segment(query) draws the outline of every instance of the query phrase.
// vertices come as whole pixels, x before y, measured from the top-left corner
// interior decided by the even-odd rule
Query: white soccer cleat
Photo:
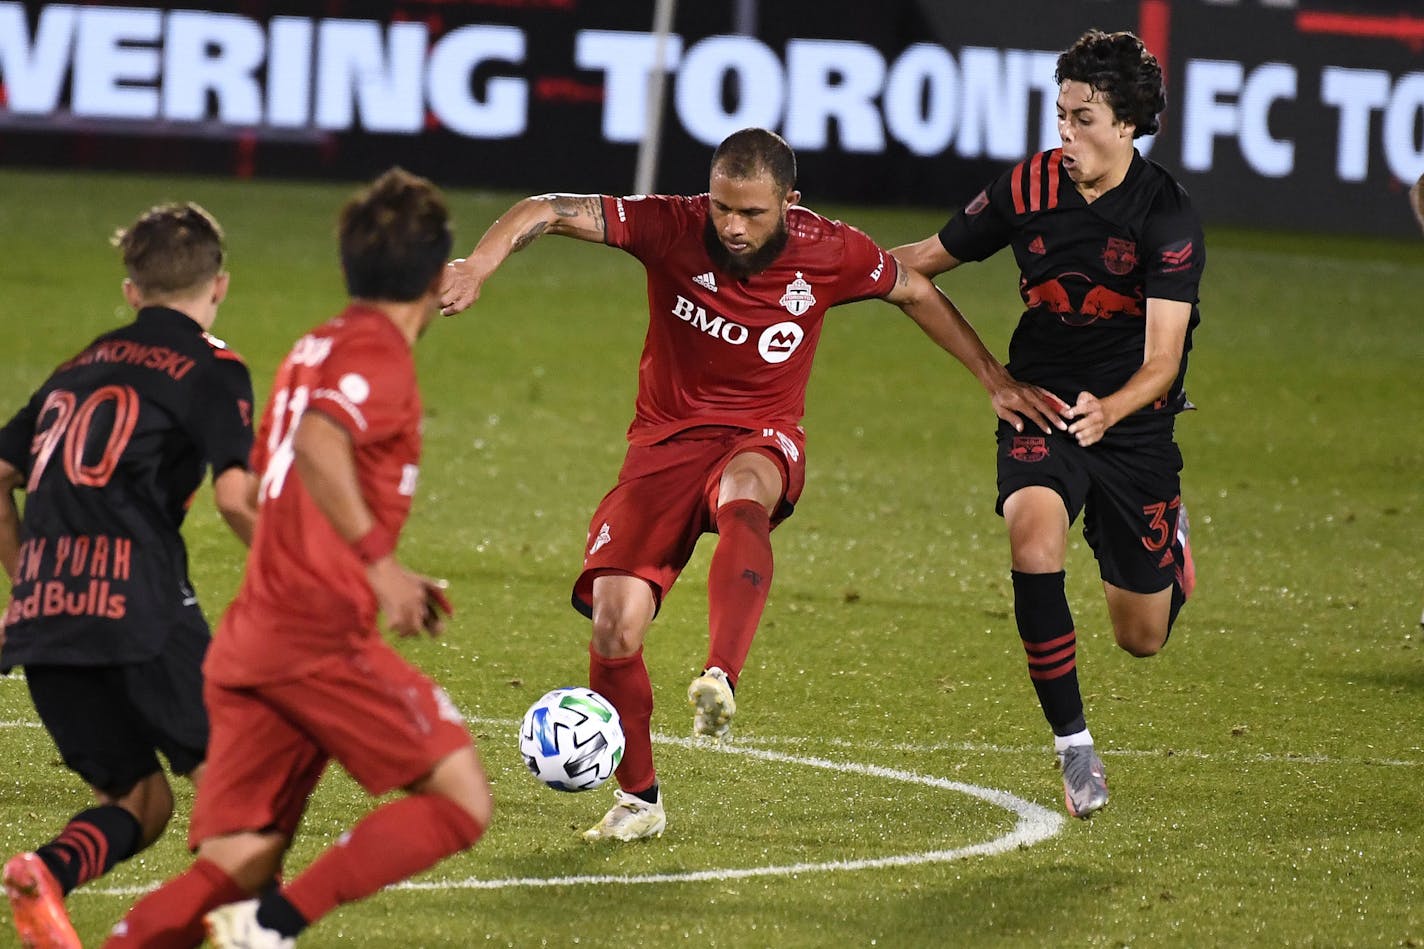
[[[713,665],[692,681],[688,690],[688,700],[695,710],[693,728],[694,734],[720,740],[729,737],[732,719],[736,711],[736,703],[732,687],[726,673],[720,668]]]
[[[210,943],[219,949],[294,949],[295,941],[259,924],[257,920],[258,899],[250,899],[245,901],[225,905],[206,914],[204,921]]]
[[[661,836],[666,826],[666,817],[660,792],[656,803],[649,803],[636,796],[620,790],[615,790],[616,803],[599,822],[584,833],[584,839],[591,842],[607,839],[630,841]]]

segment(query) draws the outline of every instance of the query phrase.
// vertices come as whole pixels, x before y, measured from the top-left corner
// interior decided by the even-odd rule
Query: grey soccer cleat
[[[1103,763],[1092,744],[1070,746],[1058,754],[1059,764],[1063,777],[1065,805],[1071,816],[1086,819],[1108,804],[1109,795]]]

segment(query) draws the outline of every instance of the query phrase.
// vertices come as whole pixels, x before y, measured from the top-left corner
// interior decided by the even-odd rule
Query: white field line
[[[782,747],[809,749],[842,749],[852,752],[934,753],[939,752],[1048,756],[1050,745],[1017,746],[975,742],[942,742],[924,743],[851,740],[831,737],[812,738],[763,736],[753,737],[738,736],[733,743],[739,749]],[[1098,750],[1104,757],[1145,758],[1163,758],[1178,757],[1204,761],[1217,760],[1271,764],[1302,764],[1351,767],[1372,766],[1413,768],[1424,767],[1424,760],[1416,760],[1367,756],[1347,757],[1299,753],[1233,752],[1207,752],[1191,749],[1140,749],[1103,747]],[[472,717],[466,719],[472,725],[515,728],[519,723],[513,720]],[[38,721],[24,720],[0,720],[0,728],[40,728]],[[655,742],[677,743],[683,739],[655,734]]]
[[[732,880],[823,872],[842,872],[949,862],[973,856],[991,856],[1033,845],[1059,834],[1066,820],[1062,815],[1003,791],[891,768],[757,749],[741,744],[704,742],[658,735],[655,742],[755,758],[776,764],[818,768],[843,774],[852,773],[878,779],[904,782],[965,794],[1004,809],[1018,817],[1012,831],[985,842],[954,848],[871,858],[731,868],[717,868],[671,873],[535,877],[408,882],[395,885],[392,889],[424,891],[470,890],[589,885],[637,885]],[[156,884],[134,887],[86,887],[75,892],[103,896],[138,896],[151,890]],[[517,722],[497,722],[512,728]],[[497,724],[485,719],[483,724]]]

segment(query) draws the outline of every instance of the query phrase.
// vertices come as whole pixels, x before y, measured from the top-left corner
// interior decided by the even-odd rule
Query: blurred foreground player
[[[221,228],[206,211],[194,204],[155,206],[114,237],[126,267],[123,296],[136,311],[135,321],[96,339],[54,373],[0,433],[0,559],[12,584],[12,597],[0,628],[0,670],[22,665],[36,710],[66,764],[90,785],[98,804],[74,816],[56,838],[5,863],[2,877],[22,946],[50,949],[80,946],[64,907],[64,895],[150,845],[159,837],[173,813],[173,795],[155,751],[162,752],[173,772],[196,779],[207,751],[208,725],[202,701],[201,665],[210,640],[208,627],[188,579],[187,554],[180,528],[194,493],[211,467],[216,505],[243,543],[251,540],[255,482],[245,467],[252,444],[250,374],[240,358],[209,333],[228,288]],[[26,493],[23,522],[18,517],[15,491]]]
[[[351,300],[339,315],[299,339],[278,371],[252,456],[260,476],[258,529],[242,586],[219,626],[206,667],[206,699],[213,725],[209,764],[196,799],[190,834],[198,858],[191,868],[139,902],[113,930],[108,947],[192,947],[207,935],[219,947],[281,947],[340,904],[359,900],[474,845],[491,819],[491,796],[483,769],[460,714],[441,688],[401,658],[379,633],[378,612],[399,635],[439,634],[447,604],[437,582],[408,571],[393,555],[416,488],[422,411],[411,347],[437,315],[441,275],[452,243],[445,202],[429,182],[394,168],[345,205],[340,216],[340,254]],[[287,884],[272,886],[309,798],[329,760],[335,759],[374,797],[402,788],[407,795],[380,805]]]

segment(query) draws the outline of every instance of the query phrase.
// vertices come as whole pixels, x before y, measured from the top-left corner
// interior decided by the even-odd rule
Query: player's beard
[[[764,271],[783,251],[788,241],[789,235],[784,219],[779,224],[777,229],[759,249],[747,255],[733,255],[721,241],[709,216],[705,221],[704,238],[706,248],[714,264],[720,269],[730,273],[740,281]]]

